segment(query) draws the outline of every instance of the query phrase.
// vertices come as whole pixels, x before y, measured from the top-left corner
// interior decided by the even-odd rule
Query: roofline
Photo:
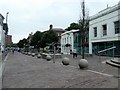
[[[111,7],[105,8],[107,9],[102,10],[96,14],[90,17],[90,21],[98,18],[108,14],[112,12],[116,11],[120,9],[120,4],[119,6],[120,2],[119,1],[119,3]]]
[[[61,34],[61,36],[66,34],[71,33],[78,32],[79,30],[78,28],[77,30],[73,30],[67,31]]]

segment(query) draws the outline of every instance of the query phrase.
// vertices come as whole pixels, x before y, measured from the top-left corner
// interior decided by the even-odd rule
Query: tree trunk
[[[85,31],[83,31],[82,34],[82,59],[84,59],[85,47]]]

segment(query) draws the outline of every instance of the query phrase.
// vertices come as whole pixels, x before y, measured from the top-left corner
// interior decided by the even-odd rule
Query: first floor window
[[[115,34],[119,34],[120,32],[120,21],[115,21],[117,22],[114,22]]]
[[[97,27],[92,28],[94,29],[94,37],[97,37]]]
[[[105,24],[106,25],[102,25],[103,29],[103,36],[106,36],[107,34],[107,25]]]

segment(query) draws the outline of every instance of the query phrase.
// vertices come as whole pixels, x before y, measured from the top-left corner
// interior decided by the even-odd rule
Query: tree
[[[30,45],[33,46],[38,49],[40,48],[40,44],[39,46],[42,36],[42,32],[38,31],[36,31],[34,35],[33,35],[31,40]]]
[[[40,43],[40,47],[43,48],[44,48],[48,45],[52,43],[57,43],[59,38],[58,37],[56,33],[52,30],[51,30],[44,32],[44,33],[41,39]]]
[[[19,48],[23,48],[24,46],[28,44],[27,38],[26,40],[25,38],[21,40],[17,43],[17,45]]]
[[[74,30],[79,29],[79,24],[77,23],[73,23],[75,22],[71,23],[69,27],[65,29],[65,30],[69,31],[73,29],[76,29]]]
[[[85,7],[85,3],[84,0],[81,2],[81,12],[82,10],[79,22],[79,26],[80,26],[79,30],[82,34],[82,59],[84,59],[85,47],[85,34],[89,27],[89,16],[88,12]]]

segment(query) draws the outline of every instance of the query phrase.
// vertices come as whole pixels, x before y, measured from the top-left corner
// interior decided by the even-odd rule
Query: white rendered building
[[[115,54],[116,56],[120,56],[120,52],[117,50],[120,50],[120,5],[116,5],[112,7],[109,7],[99,12],[95,15],[91,17],[90,16],[89,29],[89,54],[94,54],[101,50],[102,50],[113,47],[114,46],[116,46]],[[106,51],[106,55],[112,55],[113,52],[111,51],[107,52]]]
[[[4,48],[5,36],[5,31],[3,29],[3,22],[4,18],[0,13],[0,52],[4,49],[3,46]]]
[[[78,30],[70,30],[72,31],[67,31],[61,34],[61,53],[66,54],[70,54],[70,50],[72,50],[73,52],[74,46],[74,32],[80,31]]]

